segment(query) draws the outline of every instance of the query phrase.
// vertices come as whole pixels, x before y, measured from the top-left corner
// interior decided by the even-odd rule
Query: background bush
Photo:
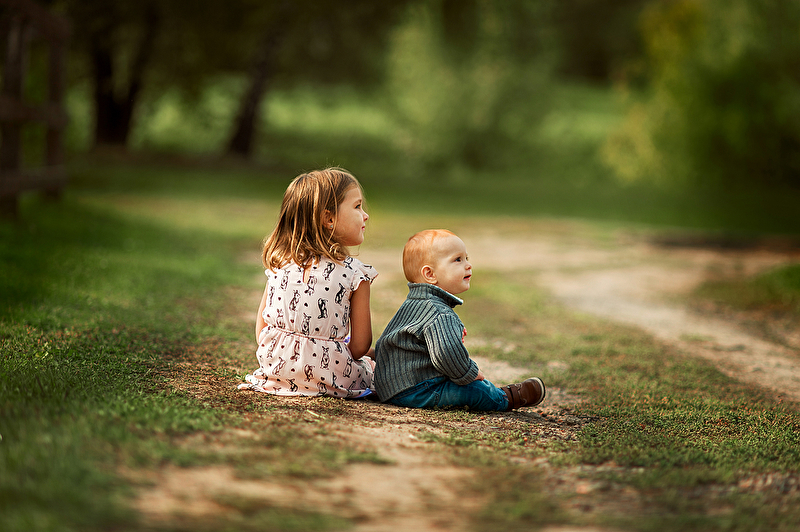
[[[616,134],[610,137],[604,149],[605,159],[624,180],[653,179],[667,183],[701,183],[719,185],[800,186],[800,12],[800,3],[787,1],[763,2],[756,0],[709,1],[681,0],[652,2],[641,19],[650,83],[646,96],[632,107],[625,122]]]

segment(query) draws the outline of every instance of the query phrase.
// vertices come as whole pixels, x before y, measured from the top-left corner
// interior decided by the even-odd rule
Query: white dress
[[[378,273],[374,268],[348,256],[341,264],[324,258],[310,267],[308,278],[304,282],[304,271],[298,264],[291,264],[275,271],[266,270],[267,280],[266,304],[262,315],[266,324],[259,334],[259,343],[256,354],[260,367],[238,387],[283,396],[308,396],[359,397],[367,394],[373,384],[373,370],[367,359],[353,360],[347,342],[350,329],[350,297],[363,281],[372,282]]]

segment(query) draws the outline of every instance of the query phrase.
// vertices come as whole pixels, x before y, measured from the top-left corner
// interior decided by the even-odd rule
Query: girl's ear
[[[437,283],[436,275],[431,266],[427,265],[424,265],[421,270],[421,274],[423,279],[425,283],[429,284],[436,285]]]
[[[322,226],[331,230],[336,218],[333,215],[333,214],[327,209],[323,211],[321,220]]]

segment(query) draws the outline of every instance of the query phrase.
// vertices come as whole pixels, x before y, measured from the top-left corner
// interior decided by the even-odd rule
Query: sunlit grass
[[[374,137],[391,143],[394,134],[399,126],[386,111],[379,99],[379,94],[370,98],[341,87],[321,91],[308,88],[289,92],[274,92],[267,101],[265,116],[271,128],[296,134],[338,136],[348,136],[352,135]]]
[[[239,199],[183,198],[171,198],[155,196],[143,196],[132,194],[111,193],[107,194],[82,194],[76,201],[101,211],[113,212],[135,221],[148,222],[167,228],[206,232],[222,237],[257,240],[263,237],[274,222],[277,215],[279,204],[268,198]]]

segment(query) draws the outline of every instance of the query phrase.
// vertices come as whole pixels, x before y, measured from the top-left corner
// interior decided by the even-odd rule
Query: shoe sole
[[[538,383],[541,388],[541,397],[539,401],[529,406],[535,406],[541,404],[546,399],[547,393],[546,387],[542,380],[538,377],[534,377],[533,380],[534,380]]]

